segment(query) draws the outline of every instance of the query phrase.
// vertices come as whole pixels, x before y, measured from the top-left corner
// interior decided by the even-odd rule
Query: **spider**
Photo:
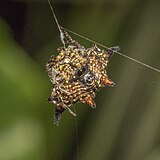
[[[90,48],[86,48],[73,39],[71,37],[64,28],[60,27],[61,35],[62,33],[61,39],[64,46],[59,48],[58,49],[58,56],[52,55],[49,61],[46,66],[47,71],[50,79],[53,84],[52,91],[48,101],[56,105],[55,109],[54,118],[54,125],[58,126],[61,116],[64,110],[69,111],[72,115],[76,116],[76,114],[69,108],[78,102],[87,103],[93,108],[97,107],[94,100],[96,93],[101,88],[106,86],[106,85],[110,86],[114,86],[116,84],[110,80],[106,72],[107,67],[109,59],[115,51],[119,51],[121,49],[117,46],[108,48],[107,50],[102,50],[95,44]]]

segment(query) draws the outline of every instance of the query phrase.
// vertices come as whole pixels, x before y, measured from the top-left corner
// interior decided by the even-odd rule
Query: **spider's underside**
[[[63,31],[63,42],[65,42],[65,46],[58,49],[58,56],[52,56],[46,66],[48,74],[50,79],[53,84],[53,88],[50,96],[48,101],[55,104],[56,106],[54,118],[54,124],[58,126],[61,115],[64,110],[68,110],[72,114],[75,116],[75,113],[69,108],[74,104],[78,102],[87,103],[93,108],[97,107],[96,106],[93,100],[95,97],[95,93],[101,88],[107,85],[112,86],[115,84],[108,77],[106,73],[106,69],[109,59],[114,52],[119,50],[119,47],[113,47],[109,48],[105,51],[100,49],[94,44],[93,47],[86,49],[76,41],[71,38],[65,30],[61,30]]]

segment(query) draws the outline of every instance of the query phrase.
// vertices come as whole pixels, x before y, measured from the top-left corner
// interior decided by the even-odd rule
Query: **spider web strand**
[[[135,62],[136,63],[137,63],[148,68],[157,72],[160,73],[160,70],[147,64],[140,61],[136,59],[126,55],[120,52],[116,51],[113,52],[120,55],[120,56],[124,56],[123,57]],[[63,29],[71,33],[84,39],[91,42],[96,44],[106,49],[108,49],[110,48],[106,46],[93,40],[86,37],[77,33],[70,30],[66,28],[62,27]]]
[[[55,21],[60,33],[60,37],[63,44],[65,47],[64,36],[64,35],[61,28],[62,28],[59,24],[58,20],[55,13],[50,1],[51,0],[48,0],[48,3],[50,7],[52,14],[55,20]]]
[[[77,148],[76,146],[77,152],[77,160],[81,159],[80,158],[79,153],[79,144],[78,131],[78,117],[76,115],[75,119],[76,118],[75,122],[76,128],[75,127],[76,138],[76,142]],[[76,114],[76,110],[74,105],[74,111]]]

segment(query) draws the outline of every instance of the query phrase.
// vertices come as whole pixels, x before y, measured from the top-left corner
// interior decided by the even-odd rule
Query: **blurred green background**
[[[88,105],[82,104],[76,104],[77,119],[67,112],[64,113],[59,127],[53,126],[53,121],[54,105],[46,103],[50,93],[52,85],[48,78],[45,68],[51,54],[57,55],[57,48],[62,45],[59,37],[59,33],[46,0],[1,0],[0,3],[0,160],[79,160],[120,160],[160,160],[160,74],[124,58],[118,55],[114,55],[109,64],[107,71],[109,76],[116,84],[115,88],[107,87],[99,92],[95,100],[97,104],[97,108],[93,111]],[[64,27],[81,34],[107,46],[119,45],[123,53],[160,69],[160,0],[55,0],[51,1],[60,23]],[[93,46],[90,42],[72,35],[76,39],[83,45],[87,47]],[[76,121],[78,132],[76,137]],[[79,157],[77,152],[78,147]]]

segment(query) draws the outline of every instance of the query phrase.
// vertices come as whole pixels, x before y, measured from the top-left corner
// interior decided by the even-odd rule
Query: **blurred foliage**
[[[84,104],[75,104],[77,115],[77,127],[78,131],[76,136],[76,119],[67,112],[64,113],[59,127],[53,126],[53,117],[54,107],[46,102],[52,86],[48,78],[45,70],[45,66],[51,54],[57,54],[56,50],[61,44],[58,31],[46,0],[37,1],[31,0],[15,1],[3,0],[0,3],[0,100],[0,160],[32,160],[77,159],[77,147],[80,160],[143,160],[159,160],[160,158],[160,84],[160,75],[156,72],[117,55],[114,55],[109,64],[107,71],[111,78],[117,85],[113,88],[107,87],[99,92],[96,97],[97,109],[93,110]],[[54,0],[53,5],[60,23],[63,26],[103,44],[109,46],[120,45],[123,53],[160,69],[160,47],[159,43],[160,39],[160,23],[159,19],[160,11],[160,4],[159,0],[98,0],[84,0],[67,0]],[[85,46],[89,48],[92,44],[78,37],[72,36]],[[78,137],[78,145],[76,140]]]

